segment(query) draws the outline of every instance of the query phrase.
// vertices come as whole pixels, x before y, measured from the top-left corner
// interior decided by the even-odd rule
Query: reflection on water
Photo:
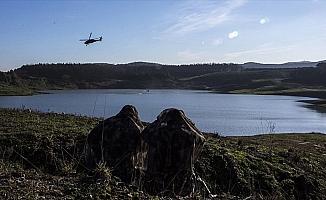
[[[126,90],[117,89],[113,90],[82,90],[50,91],[52,94],[43,94],[32,96],[20,96],[0,97],[0,107],[24,107],[44,111],[63,112],[90,116],[107,117],[114,115],[126,104],[131,104],[137,107],[140,116],[143,121],[153,121],[160,112],[164,109],[172,107],[184,110],[186,114],[201,130],[209,132],[217,132],[223,135],[246,135],[270,132],[326,132],[326,114],[312,109],[308,109],[306,103],[296,102],[299,100],[308,100],[312,98],[300,97],[278,96],[252,95],[220,94],[212,93],[205,91],[181,90]]]

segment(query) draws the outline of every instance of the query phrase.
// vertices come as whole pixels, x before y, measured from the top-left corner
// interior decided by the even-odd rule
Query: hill
[[[279,64],[265,64],[252,62],[248,62],[240,65],[246,69],[258,69],[273,68],[271,69],[280,68],[300,68],[311,67],[315,67],[320,63],[324,61],[314,62],[306,61],[303,61],[299,62],[290,62]]]
[[[267,94],[279,94],[294,95],[316,97],[326,97],[325,72],[325,63],[318,63],[316,67],[293,67],[289,68],[289,66],[300,66],[312,63],[300,63],[303,65],[298,65],[295,63],[288,63],[280,68],[270,68],[270,64],[262,68],[247,68],[242,65],[232,64],[213,64],[171,65],[165,65],[154,63],[134,62],[136,63],[122,64],[90,63],[88,64],[45,64],[25,65],[20,68],[4,73],[0,73],[0,94],[5,95],[21,94],[26,95],[39,90],[56,89],[90,89],[94,88],[101,89],[119,88],[138,89],[203,89],[221,92],[242,93]],[[251,64],[256,66],[260,66],[260,64]]]
[[[138,63],[120,64],[115,65],[113,64],[49,64],[27,65],[15,70],[14,73],[19,77],[30,82],[34,81],[44,82],[49,88],[53,87],[84,88],[183,88],[187,86],[180,85],[178,81],[180,78],[189,77],[218,72],[240,71],[243,69],[239,66],[234,64],[204,64],[182,65],[165,65],[150,63],[136,62]]]

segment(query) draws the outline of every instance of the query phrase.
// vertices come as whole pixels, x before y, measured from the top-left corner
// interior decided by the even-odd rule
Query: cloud
[[[218,46],[222,44],[223,44],[223,39],[217,39],[213,40],[212,44],[216,46]]]
[[[238,31],[232,31],[234,32],[230,32],[228,35],[229,39],[233,39],[237,37],[238,37],[239,34]]]
[[[225,54],[225,57],[230,58],[234,58],[250,56],[255,55],[270,55],[276,53],[292,51],[296,47],[295,45],[279,46],[274,46],[270,43],[266,44],[264,44],[255,48],[255,49],[244,50],[242,51],[232,52]]]
[[[265,17],[263,19],[262,17],[259,21],[259,23],[263,25],[264,24],[268,23],[269,22],[269,18]]]
[[[173,19],[171,24],[162,33],[169,34],[184,35],[192,32],[203,31],[208,30],[217,26],[227,21],[231,18],[230,16],[233,11],[238,8],[244,5],[247,0],[230,0],[225,3],[221,6],[221,1],[200,1],[200,5],[198,2],[192,2],[192,4],[185,6],[181,9],[181,13]]]

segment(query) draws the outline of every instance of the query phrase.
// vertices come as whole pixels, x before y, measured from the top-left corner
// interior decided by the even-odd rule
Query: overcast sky
[[[68,62],[76,63],[93,62],[122,63],[141,61],[155,62],[168,64],[220,62],[242,63],[247,62],[280,63],[284,62],[309,60],[314,61],[326,59],[326,0],[304,0],[300,1],[290,0],[269,0],[189,1],[149,1],[51,1],[12,1],[0,0],[0,71],[19,67],[24,64]],[[86,47],[79,39],[87,38],[91,31],[94,37],[103,36],[103,42],[90,45]]]

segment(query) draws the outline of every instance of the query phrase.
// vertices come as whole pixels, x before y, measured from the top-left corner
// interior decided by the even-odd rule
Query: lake
[[[326,133],[326,115],[305,107],[306,103],[296,102],[300,100],[314,99],[312,98],[300,97],[265,95],[252,95],[222,94],[212,93],[207,91],[187,90],[152,90],[148,91],[144,90],[124,89],[107,89],[99,90],[75,90],[47,91],[51,94],[42,94],[31,96],[4,96],[0,97],[0,107],[19,108],[29,108],[46,112],[60,112],[91,116],[104,117],[106,118],[116,114],[124,105],[129,104],[134,105],[138,110],[141,120],[151,122],[157,117],[160,112],[164,109],[173,107],[184,110],[185,114],[193,121],[200,130],[208,132],[214,132],[224,135],[250,135],[262,133],[277,132],[321,132]]]

